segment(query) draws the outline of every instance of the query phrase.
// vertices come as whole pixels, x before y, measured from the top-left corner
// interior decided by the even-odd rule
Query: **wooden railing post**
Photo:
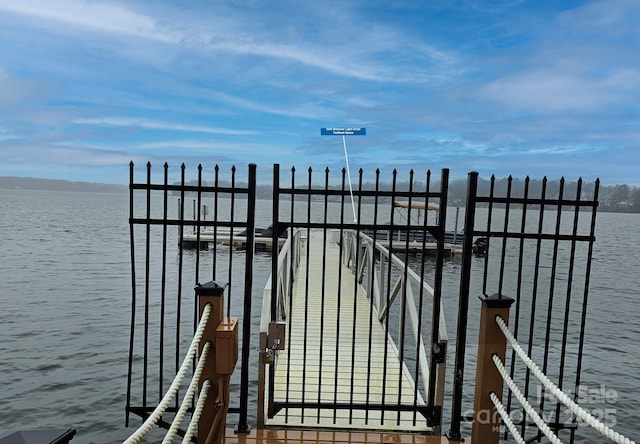
[[[495,318],[499,315],[507,322],[509,318],[509,309],[514,299],[495,294],[482,300],[479,334],[474,405],[474,415],[471,443],[495,444],[499,443],[501,420],[489,396],[490,392],[495,392],[498,398],[502,400],[503,380],[491,358],[496,353],[503,363],[505,362],[506,346],[506,339],[496,322]]]
[[[237,318],[224,318],[224,290],[226,286],[213,281],[203,284],[199,284],[195,289],[198,306],[199,320],[207,304],[212,304],[212,309],[201,340],[198,351],[198,356],[201,356],[203,348],[207,342],[212,342],[208,358],[205,362],[199,384],[200,391],[205,381],[209,380],[211,385],[198,424],[198,435],[197,442],[201,444],[212,442],[221,442],[223,437],[229,401],[229,380],[237,362],[238,350]]]

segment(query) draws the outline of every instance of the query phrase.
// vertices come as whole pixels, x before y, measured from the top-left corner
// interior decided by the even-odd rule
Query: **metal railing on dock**
[[[131,328],[126,402],[127,424],[130,412],[147,419],[164,395],[167,376],[176,373],[201,310],[183,295],[202,280],[227,280],[226,317],[239,317],[239,366],[228,413],[239,415],[236,431],[248,438],[254,407],[259,427],[333,428],[374,429],[423,435],[440,433],[443,421],[445,366],[448,342],[443,307],[458,303],[456,335],[449,440],[460,441],[474,415],[461,413],[472,396],[464,392],[465,364],[473,366],[475,357],[466,355],[466,337],[477,319],[468,317],[471,294],[513,294],[515,301],[511,321],[513,335],[527,350],[527,355],[542,360],[542,370],[561,389],[580,385],[599,182],[584,195],[580,180],[571,199],[563,180],[552,194],[545,178],[535,198],[528,179],[520,185],[508,179],[503,190],[493,177],[482,193],[477,173],[469,173],[464,230],[454,235],[462,237],[462,261],[450,261],[460,292],[447,288],[447,298],[443,299],[443,276],[448,250],[447,204],[448,170],[443,170],[436,187],[429,172],[418,182],[411,171],[408,181],[399,181],[395,170],[389,182],[382,182],[378,170],[372,183],[366,182],[361,169],[354,188],[346,187],[346,170],[331,181],[328,168],[318,178],[309,168],[301,181],[292,167],[290,179],[281,182],[279,165],[274,165],[271,222],[267,233],[256,229],[256,165],[249,165],[246,184],[237,181],[235,167],[228,182],[221,181],[217,167],[207,176],[199,166],[197,184],[186,183],[183,165],[180,183],[169,184],[166,164],[163,183],[153,183],[150,163],[144,182],[134,182],[131,164],[130,219],[132,281]],[[510,378],[524,385],[525,396],[531,392],[531,368],[515,360],[516,351],[497,355]],[[257,232],[271,248],[271,277],[261,294],[253,291],[253,280],[265,267],[254,267],[254,260],[268,261],[268,255],[255,255]],[[484,408],[514,412],[511,390],[502,398],[501,386],[485,393],[489,382],[476,382]],[[548,425],[555,432],[568,433],[573,443],[578,414],[566,421],[558,421],[559,404],[541,398],[538,410],[556,415]],[[263,296],[258,345],[252,343],[252,301]],[[195,201],[193,220],[184,217],[186,197]],[[524,419],[513,424],[522,432],[538,426]],[[499,368],[492,353],[478,369]],[[177,213],[169,209],[168,196],[180,196]],[[181,411],[177,402],[167,407],[169,417]],[[253,402],[253,384],[258,381],[258,402]],[[401,202],[405,218],[396,214],[396,203]],[[262,222],[269,226],[268,211],[261,211]],[[162,418],[157,424],[168,429],[171,425]],[[188,406],[187,413],[196,414],[195,406]],[[492,384],[507,378],[491,377]]]
[[[267,379],[268,372],[261,369],[259,386],[261,391],[267,386],[266,395],[259,394],[258,425],[293,427],[305,426],[326,428],[335,427],[358,429],[436,432],[440,426],[436,412],[442,405],[444,390],[444,358],[436,366],[434,403],[437,409],[428,407],[430,375],[427,352],[422,337],[426,325],[421,316],[426,300],[433,297],[433,290],[399,259],[361,233],[359,242],[354,231],[344,231],[341,239],[339,231],[310,230],[308,238],[302,236],[303,231],[297,230],[281,252],[278,262],[279,274],[276,310],[278,321],[271,323],[269,313],[263,309],[261,328],[261,363],[272,367],[272,378]],[[447,338],[443,315],[440,311],[439,340],[444,355]],[[272,282],[268,282],[262,307],[270,307]],[[387,292],[387,276],[394,276]],[[286,321],[287,335],[283,334],[282,321]]]

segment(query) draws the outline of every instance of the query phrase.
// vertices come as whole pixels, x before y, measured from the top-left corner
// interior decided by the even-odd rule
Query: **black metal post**
[[[442,288],[444,257],[444,248],[447,210],[449,169],[443,169],[441,173],[440,196],[440,209],[438,223],[439,238],[437,241],[437,247],[436,264],[434,280],[434,291],[432,317],[432,330],[431,339],[430,362],[428,405],[435,406],[435,395],[436,389],[437,367],[438,361],[437,357],[440,353],[439,329]],[[425,218],[426,214],[427,209],[425,209]]]
[[[248,413],[249,367],[250,342],[251,334],[251,319],[252,287],[255,229],[256,176],[256,164],[251,163],[248,167],[249,169],[248,176],[247,217],[247,237],[246,242],[244,304],[243,319],[242,356],[240,406],[239,421],[236,431],[238,433],[250,433],[250,428],[247,422]]]
[[[456,351],[455,360],[451,426],[448,439],[458,441],[462,439],[460,431],[461,421],[466,341],[468,310],[471,273],[471,264],[473,243],[478,176],[478,172],[470,172],[468,176],[467,202],[466,204],[461,276],[456,341]]]
[[[279,243],[279,195],[280,173],[279,164],[273,164],[272,207],[272,252],[271,275],[271,320],[276,322],[277,313],[278,269]]]

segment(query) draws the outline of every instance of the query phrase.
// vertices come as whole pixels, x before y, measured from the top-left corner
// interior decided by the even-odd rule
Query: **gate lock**
[[[267,337],[267,346],[264,350],[260,350],[260,352],[263,356],[266,363],[273,363],[275,358],[275,352],[278,350],[285,350],[285,322],[271,322],[269,325],[269,329]]]

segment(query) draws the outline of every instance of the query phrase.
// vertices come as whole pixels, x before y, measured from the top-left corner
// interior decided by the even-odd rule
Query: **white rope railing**
[[[176,436],[180,426],[195,394],[197,388],[201,377],[202,371],[206,362],[211,346],[211,342],[206,342],[201,353],[198,364],[181,405],[173,420],[169,429],[162,442],[162,444],[171,444],[172,440]]]
[[[201,414],[209,391],[211,386],[210,380],[206,380],[203,385],[190,423],[183,439],[182,444],[190,444],[193,436],[196,432]]]
[[[509,388],[542,433],[550,440],[552,444],[563,444],[560,440],[529,403],[525,396],[521,393],[514,381],[510,377],[507,372],[506,369],[496,354],[492,355],[492,359],[502,378],[507,384]]]
[[[547,377],[531,359],[518,343],[517,340],[509,330],[504,320],[499,315],[495,318],[497,324],[510,343],[513,349],[527,366],[535,377],[562,403],[571,410],[573,414],[603,436],[618,444],[635,444],[635,442],[615,431],[601,422],[572,400]]]
[[[145,421],[123,444],[138,444],[160,419],[177,393],[184,378],[189,369],[203,335],[212,308],[212,304],[208,303],[204,307],[201,318],[188,351],[179,370],[170,387],[158,405]]]
[[[507,428],[516,441],[517,444],[526,444],[526,442],[519,433],[505,408],[495,393],[493,391],[489,393],[490,398],[504,422]]]

